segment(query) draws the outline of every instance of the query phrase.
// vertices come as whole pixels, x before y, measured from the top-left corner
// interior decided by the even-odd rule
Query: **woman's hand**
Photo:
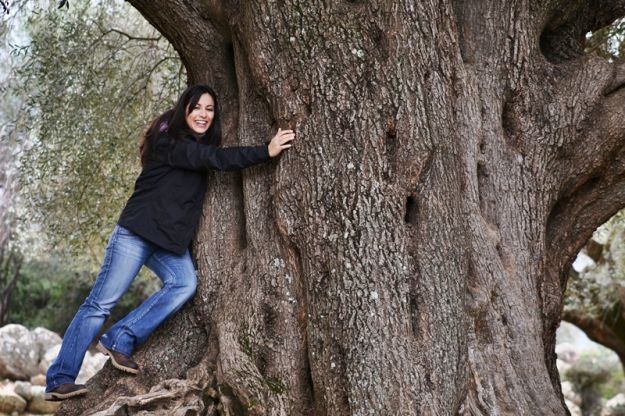
[[[295,137],[293,130],[283,130],[279,128],[277,134],[273,138],[269,144],[268,147],[270,157],[275,157],[279,155],[283,150],[288,148],[292,146],[291,142]]]

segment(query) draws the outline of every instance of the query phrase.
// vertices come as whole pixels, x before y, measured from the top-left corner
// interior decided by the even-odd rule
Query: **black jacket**
[[[187,139],[172,141],[166,133],[161,133],[155,140],[148,160],[136,181],[134,191],[122,212],[117,223],[160,247],[178,254],[183,254],[189,246],[194,234],[201,212],[207,184],[206,171],[210,169],[224,170],[239,170],[270,159],[267,145],[223,148],[197,143],[190,135]]]

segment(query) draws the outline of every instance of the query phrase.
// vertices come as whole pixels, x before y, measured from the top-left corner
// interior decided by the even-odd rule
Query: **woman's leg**
[[[47,393],[62,384],[74,382],[82,364],[86,351],[109,315],[112,308],[126,291],[142,266],[155,250],[154,246],[122,227],[116,226],[110,237],[101,269],[94,285],[88,297],[80,307],[65,333],[59,354],[54,362],[49,368],[47,374]]]
[[[129,314],[110,328],[100,341],[107,349],[130,356],[136,346],[142,344],[155,329],[165,320],[172,315],[190,299],[195,292],[197,283],[196,273],[188,250],[181,256],[165,250],[158,249],[147,259],[146,264],[162,281],[164,285],[159,291],[155,293]]]

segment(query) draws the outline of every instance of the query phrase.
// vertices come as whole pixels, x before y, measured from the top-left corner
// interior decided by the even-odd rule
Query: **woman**
[[[163,282],[163,287],[103,334],[97,345],[98,350],[110,356],[113,366],[134,375],[140,370],[132,358],[132,352],[165,320],[173,314],[192,297],[196,288],[196,275],[189,249],[201,212],[207,183],[206,171],[210,169],[227,170],[239,170],[278,156],[282,150],[289,148],[294,137],[293,131],[280,129],[268,145],[220,148],[221,136],[219,108],[214,91],[206,85],[194,85],[185,90],[174,108],[155,119],[144,135],[141,145],[142,171],[136,182],[134,192],[128,201],[109,240],[102,266],[93,288],[66,330],[59,355],[47,371],[46,399],[55,401],[86,394],[87,388],[74,383],[87,350],[109,315],[112,308],[126,291],[142,266],[146,264]]]

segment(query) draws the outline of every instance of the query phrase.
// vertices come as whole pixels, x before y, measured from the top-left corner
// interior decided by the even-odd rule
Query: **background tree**
[[[587,51],[595,53],[613,62],[618,63],[622,62],[625,55],[625,27],[625,19],[616,19],[613,23],[593,32],[587,34]]]
[[[181,68],[179,59],[171,47],[133,8],[123,7],[123,2],[85,3],[59,14],[42,2],[18,2],[11,4],[11,14],[0,20],[1,59],[8,64],[0,72],[0,101],[4,102],[0,115],[0,177],[11,179],[11,192],[4,195],[10,205],[0,204],[0,213],[10,211],[13,222],[12,247],[26,252],[20,280],[10,286],[12,295],[3,309],[9,321],[31,326],[44,326],[62,333],[92,285],[106,239],[132,186],[132,180],[138,169],[137,150],[138,138],[147,119],[171,105],[180,87]],[[112,315],[113,321],[135,306],[158,287],[158,281],[143,273]],[[16,187],[18,175],[22,186]]]
[[[23,97],[26,105],[18,121],[18,129],[29,134],[29,140],[22,144],[21,175],[31,221],[42,225],[44,234],[51,238],[50,245],[61,248],[70,247],[75,255],[83,255],[99,265],[101,250],[132,188],[139,169],[138,156],[138,140],[150,119],[172,105],[182,85],[180,60],[167,41],[152,28],[136,11],[117,2],[78,2],[63,12],[41,6],[22,14],[26,16],[23,46],[24,56],[14,77],[13,92]]]
[[[17,231],[17,195],[19,190],[18,171],[16,160],[15,144],[18,139],[15,122],[18,111],[18,105],[13,95],[9,93],[9,73],[12,68],[9,64],[6,73],[0,74],[0,99],[5,107],[0,114],[0,325],[7,323],[8,313],[8,306],[16,287],[20,274],[23,258],[20,245],[16,237]],[[8,39],[9,24],[2,19],[0,23],[0,45],[4,46]],[[0,48],[0,60],[9,61],[6,48]]]
[[[18,280],[20,277],[21,268],[23,263],[23,257],[16,247],[8,239],[0,240],[0,325],[6,325],[9,311],[8,305],[11,300],[17,285]]]
[[[12,156],[9,152],[5,142],[7,138],[5,132],[0,132],[0,326],[7,324],[8,306],[16,287],[18,280],[21,276],[20,271],[23,261],[23,256],[15,237],[16,225],[14,194],[17,187],[15,175],[15,169],[12,162]]]
[[[597,231],[587,244],[582,253],[592,259],[587,266],[578,272],[572,269],[569,278],[565,299],[563,314],[563,319],[574,324],[584,331],[590,339],[615,351],[625,369],[625,239],[625,213],[621,211],[601,227]]]
[[[172,414],[176,409],[206,413],[296,414],[565,414],[555,362],[554,344],[570,262],[595,229],[625,204],[623,137],[623,68],[585,51],[585,33],[603,28],[625,13],[623,1],[507,1],[335,2],[171,2],[131,0],[132,4],[174,45],[186,67],[190,82],[205,81],[217,86],[225,113],[226,143],[251,144],[267,137],[278,126],[290,126],[298,131],[298,144],[275,165],[257,167],[241,174],[213,175],[196,247],[202,281],[194,302],[160,331],[137,354],[144,373],[132,380],[106,369],[90,385],[92,393],[83,400],[63,405],[61,415],[121,407],[128,413]],[[117,399],[120,395],[144,395],[143,400]]]

